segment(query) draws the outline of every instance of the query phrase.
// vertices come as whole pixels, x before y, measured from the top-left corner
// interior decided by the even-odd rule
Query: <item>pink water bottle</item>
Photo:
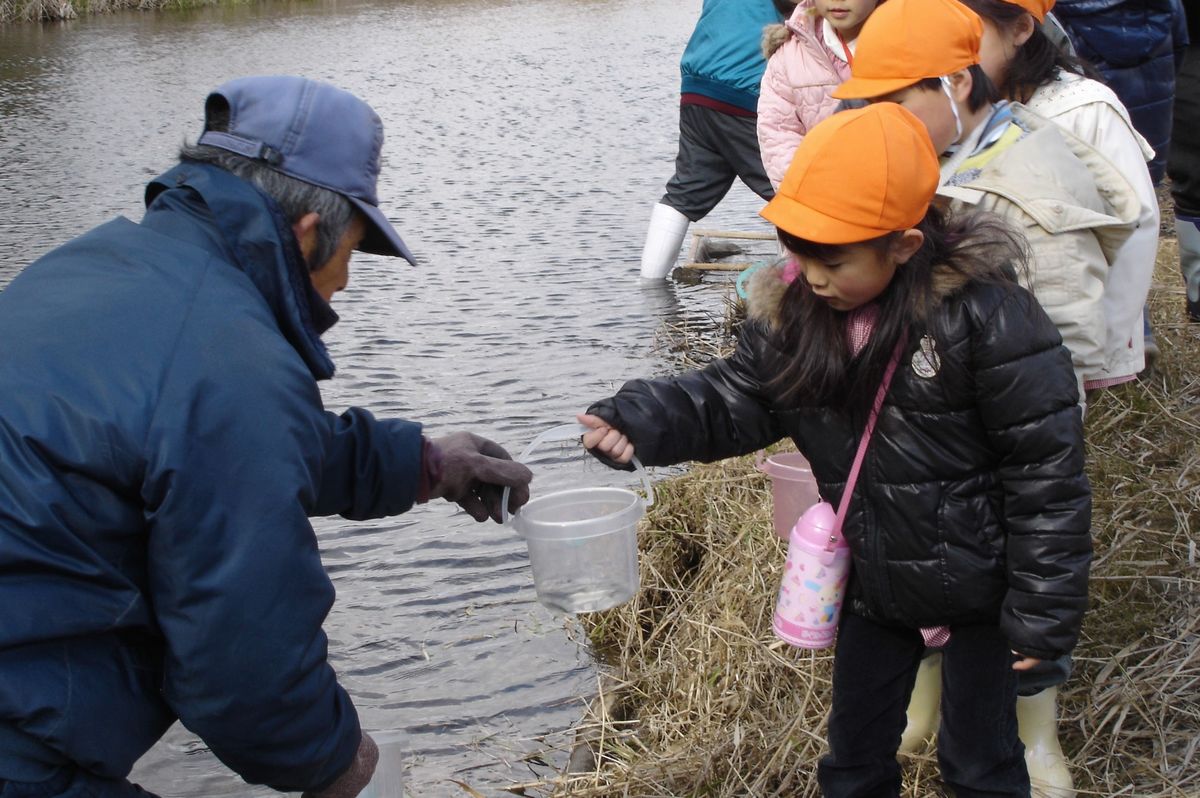
[[[837,513],[828,502],[819,502],[809,508],[796,523],[790,534],[787,556],[772,627],[779,638],[792,645],[805,648],[824,648],[833,644],[850,566],[849,547],[838,531]]]

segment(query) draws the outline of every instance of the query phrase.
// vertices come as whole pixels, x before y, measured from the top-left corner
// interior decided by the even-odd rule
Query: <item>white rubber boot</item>
[[[1075,798],[1076,794],[1069,768],[1058,739],[1056,714],[1057,688],[1051,687],[1031,696],[1018,696],[1016,708],[1019,736],[1026,748],[1025,756],[1032,787],[1032,797],[1037,798]]]
[[[918,751],[936,732],[938,726],[940,699],[942,687],[942,654],[939,652],[928,655],[921,660],[907,711],[907,724],[902,734],[899,753],[912,753]]]
[[[1200,322],[1200,220],[1189,217],[1180,218],[1176,216],[1176,226],[1180,255],[1180,266],[1186,288],[1186,307],[1189,320],[1193,322]]]
[[[653,208],[641,259],[641,277],[649,279],[662,279],[668,276],[676,260],[690,222],[687,217],[675,209],[662,203],[657,203]]]

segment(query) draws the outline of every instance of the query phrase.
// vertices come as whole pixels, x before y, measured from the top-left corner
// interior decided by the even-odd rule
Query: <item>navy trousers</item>
[[[680,134],[674,175],[668,182],[661,202],[673,208],[694,222],[706,216],[728,192],[736,179],[740,179],[764,200],[770,200],[775,194],[761,160],[755,118],[734,116],[701,105],[681,105],[679,119]]]
[[[897,798],[901,789],[901,771],[896,755],[906,720],[906,711],[925,644],[918,630],[884,626],[853,614],[844,614],[839,627],[834,665],[832,709],[828,726],[829,753],[818,763],[818,780],[825,798]],[[1017,672],[1010,668],[1015,658],[998,626],[953,626],[949,644],[943,649],[941,719],[937,746],[942,778],[958,798],[1029,798],[1031,789],[1016,721]]]

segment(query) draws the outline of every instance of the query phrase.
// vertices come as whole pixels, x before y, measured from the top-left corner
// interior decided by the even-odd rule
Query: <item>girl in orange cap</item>
[[[1159,206],[1147,162],[1154,157],[1154,151],[1134,127],[1125,106],[1108,86],[1088,76],[1088,70],[1078,59],[1059,50],[1044,36],[1039,25],[1053,5],[1052,0],[961,0],[981,17],[983,24],[980,58],[981,67],[1007,100],[1019,102],[1095,148],[1129,181],[1138,202],[1137,227],[1114,254],[1105,284],[1106,323],[1105,356],[1101,370],[1084,376],[1087,391],[1132,381],[1144,367],[1143,311],[1153,272],[1158,242]]]
[[[836,641],[828,754],[819,762],[818,777],[825,796],[899,796],[902,775],[896,759],[908,699],[928,637],[943,641],[945,689],[939,755],[943,778],[959,796],[1029,796],[1030,784],[1016,728],[1017,672],[1072,650],[1086,605],[1090,557],[1090,505],[1075,377],[1060,335],[1033,297],[1009,277],[1023,263],[1020,239],[991,216],[947,216],[931,204],[939,180],[937,159],[923,122],[898,105],[882,103],[833,115],[806,135],[764,217],[776,225],[787,259],[751,278],[748,314],[733,355],[679,376],[629,382],[580,416],[584,445],[611,465],[627,464],[635,453],[646,466],[713,460],[752,452],[789,436],[810,462],[824,500],[840,502],[868,417],[875,423],[842,529],[854,560]]]
[[[1141,334],[1134,335],[1145,293],[1137,294],[1135,281],[1120,278],[1132,270],[1124,260],[1129,241],[1157,229],[1142,231],[1137,227],[1143,206],[1127,175],[1115,167],[1105,153],[1017,103],[995,101],[994,88],[981,64],[981,44],[987,27],[979,15],[958,0],[889,0],[865,24],[851,79],[834,93],[839,97],[901,102],[925,121],[943,158],[941,194],[957,208],[978,208],[999,213],[1023,231],[1031,247],[1030,271],[1023,279],[1058,326],[1072,355],[1081,388],[1136,373]],[[1022,677],[1021,733],[1040,796],[1062,798],[1072,795],[1071,777],[1057,740],[1055,721],[1056,686],[1067,678],[1071,661],[1066,657],[1044,664]],[[903,746],[909,751],[924,742],[936,721],[938,683],[935,658],[930,658],[917,684]],[[1001,3],[1032,22],[1028,8],[1038,0],[1021,0],[1022,5]],[[911,39],[914,26],[924,26],[928,34],[920,42]]]

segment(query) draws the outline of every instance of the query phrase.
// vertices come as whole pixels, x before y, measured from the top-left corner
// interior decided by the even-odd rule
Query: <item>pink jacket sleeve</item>
[[[758,107],[757,131],[763,165],[773,187],[778,188],[793,154],[807,130],[798,113],[791,90],[787,83],[781,48],[769,61],[761,83]]]

